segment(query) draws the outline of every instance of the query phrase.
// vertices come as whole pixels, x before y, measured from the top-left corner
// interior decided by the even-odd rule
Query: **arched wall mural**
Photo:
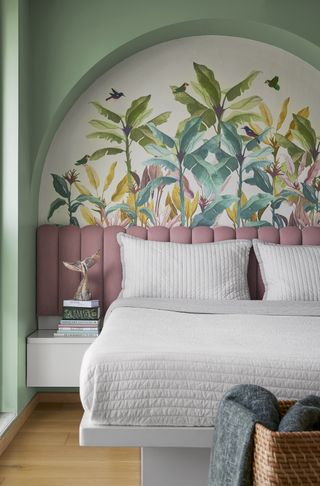
[[[140,52],[123,61],[99,78],[76,102],[60,125],[48,152],[41,179],[39,202],[39,223],[51,222],[55,224],[142,225],[188,226],[207,225],[253,226],[272,225],[278,228],[288,225],[306,226],[320,223],[320,136],[319,72],[304,61],[282,50],[260,42],[240,38],[208,35],[181,39],[163,43]]]

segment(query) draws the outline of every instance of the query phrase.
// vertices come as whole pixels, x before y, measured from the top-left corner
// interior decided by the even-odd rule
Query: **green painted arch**
[[[320,45],[315,44],[291,32],[263,23],[250,21],[223,19],[200,19],[197,20],[173,24],[145,33],[138,37],[134,38],[108,54],[90,68],[71,89],[58,107],[42,140],[37,153],[31,180],[31,191],[38,201],[41,176],[46,156],[53,138],[64,117],[80,95],[99,77],[118,63],[136,53],[154,45],[180,38],[203,35],[220,35],[240,37],[263,42],[282,49],[300,58],[320,71]],[[38,204],[35,200],[35,210],[38,211]]]

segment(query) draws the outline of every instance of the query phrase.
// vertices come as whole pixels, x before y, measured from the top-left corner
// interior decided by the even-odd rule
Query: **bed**
[[[64,288],[57,287],[56,310],[75,282],[65,282],[62,268],[56,263],[63,254],[72,252],[76,248],[80,256],[96,250],[98,242],[102,245],[104,257],[93,278],[94,295],[102,301],[107,314],[102,333],[86,353],[81,370],[81,397],[85,412],[80,427],[80,445],[115,447],[125,446],[140,447],[142,455],[141,482],[144,486],[157,486],[164,485],[205,486],[217,404],[226,390],[236,383],[257,383],[270,389],[279,398],[300,398],[309,393],[320,394],[320,353],[317,346],[320,341],[320,311],[318,303],[261,302],[264,289],[258,265],[253,252],[250,257],[248,272],[251,301],[214,304],[161,299],[118,299],[122,277],[119,249],[116,239],[117,233],[124,230],[118,227],[103,229],[93,228],[53,230],[59,250],[52,249],[57,282],[63,281]],[[270,228],[245,228],[235,231],[230,228],[197,228],[193,230],[186,228],[154,228],[148,231],[142,228],[131,228],[128,232],[137,237],[190,244],[239,238],[251,239],[256,238],[281,244],[320,245],[320,228],[307,228],[302,232],[296,228],[286,228],[280,231]],[[41,287],[42,296],[38,301],[38,313],[48,312],[48,301],[45,289]],[[44,227],[38,234],[42,242],[46,238],[52,240],[52,227]]]
[[[81,369],[80,380],[81,401],[92,423],[125,426],[213,427],[218,405],[224,393],[234,385],[242,383],[254,383],[268,388],[280,399],[302,399],[306,393],[320,394],[320,316],[319,303],[288,303],[243,301],[229,303],[202,304],[185,301],[175,301],[151,299],[118,299],[112,305],[107,315],[102,333],[85,354]]]

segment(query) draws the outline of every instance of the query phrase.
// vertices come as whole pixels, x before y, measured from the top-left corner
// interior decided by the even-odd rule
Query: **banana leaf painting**
[[[166,86],[179,113],[185,113],[175,124],[171,120],[178,120],[173,111],[160,111],[154,108],[153,101],[154,95],[149,94],[131,99],[129,94],[110,87],[108,98],[91,101],[91,118],[88,122],[87,138],[96,148],[80,154],[65,173],[52,173],[52,183],[56,196],[50,204],[47,215],[48,221],[56,223],[55,217],[63,211],[71,225],[90,224],[105,227],[116,224],[126,227],[133,225],[148,227],[159,225],[170,227],[181,225],[191,227],[202,225],[213,227],[224,222],[236,228],[247,226],[255,227],[270,226],[277,228],[293,225],[300,228],[320,224],[320,134],[310,121],[310,107],[303,105],[293,111],[291,97],[282,94],[281,77],[275,76],[270,80],[262,71],[254,70],[239,79],[235,78],[232,87],[222,86],[213,67],[193,62],[193,79]],[[266,83],[266,88],[278,98],[278,109],[268,106],[265,95],[254,88],[259,79]],[[119,97],[127,106],[122,113],[116,109]],[[139,147],[139,159],[136,154],[134,147]]]

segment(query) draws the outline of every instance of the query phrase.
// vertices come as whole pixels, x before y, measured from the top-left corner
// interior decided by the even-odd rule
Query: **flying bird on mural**
[[[275,76],[270,80],[266,80],[265,83],[266,84],[271,88],[273,88],[278,91],[280,90],[279,80],[279,76]]]
[[[182,86],[176,87],[173,91],[174,93],[178,93],[185,92],[187,87],[189,86],[189,83],[185,82],[181,85]]]
[[[119,92],[112,88],[111,87],[111,92],[109,93],[109,97],[106,98],[106,101],[113,99],[117,100],[118,99],[124,96],[125,96],[123,92]]]
[[[247,136],[252,137],[257,137],[258,135],[255,131],[250,128],[250,127],[246,125],[241,128],[245,131]]]

